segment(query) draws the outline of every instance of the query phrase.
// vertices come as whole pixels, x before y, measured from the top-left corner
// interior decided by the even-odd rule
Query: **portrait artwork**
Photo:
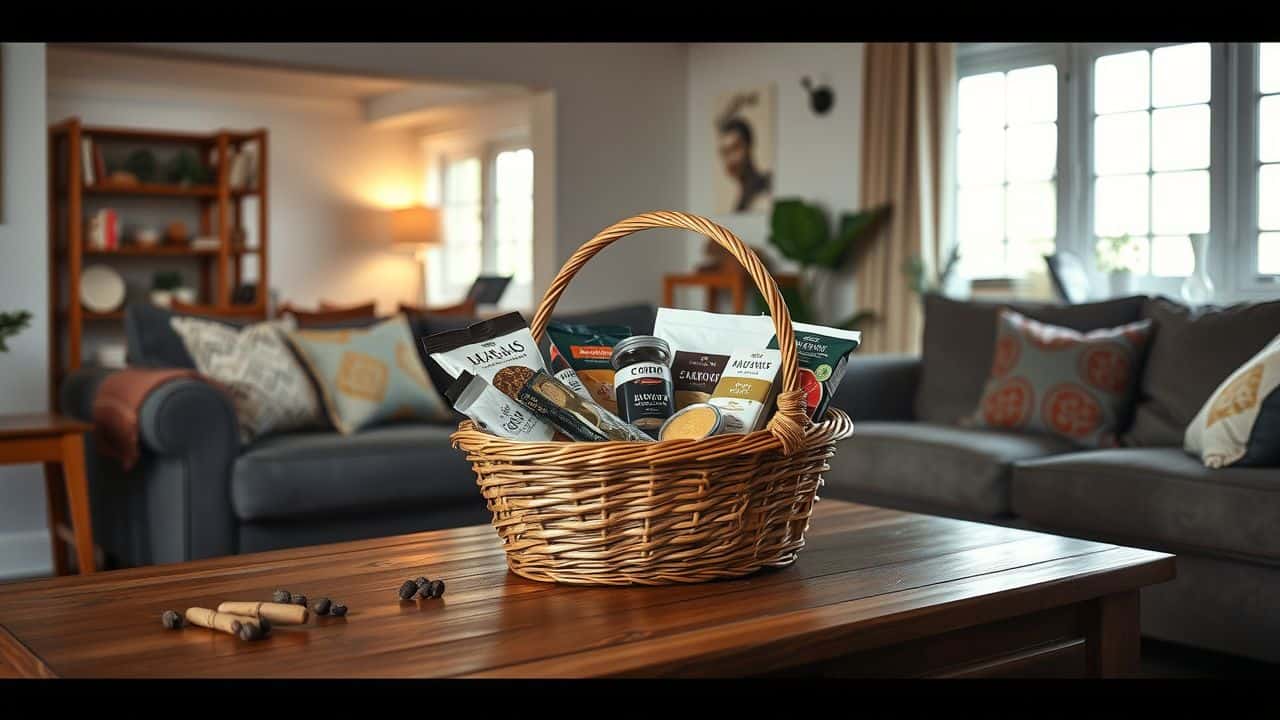
[[[726,93],[718,98],[715,107],[713,132],[716,145],[716,165],[713,176],[716,212],[720,214],[767,212],[771,205],[773,183],[775,138],[774,133],[775,93],[772,84]]]

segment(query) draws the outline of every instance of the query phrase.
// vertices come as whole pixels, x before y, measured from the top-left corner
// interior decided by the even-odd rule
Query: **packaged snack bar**
[[[745,349],[734,352],[725,367],[708,403],[720,409],[723,424],[722,433],[750,433],[765,426],[777,393],[775,380],[781,366],[781,352],[776,349]]]
[[[617,415],[617,408],[614,386],[614,370],[610,361],[613,350],[619,341],[631,336],[631,328],[621,325],[577,325],[553,321],[547,324],[547,336],[550,346],[549,373],[584,397],[594,401]]]
[[[797,342],[798,370],[801,388],[806,392],[806,404],[809,416],[816,421],[821,420],[845,372],[849,356],[860,344],[860,332],[800,323],[792,323]],[[778,348],[776,335],[767,347]]]
[[[770,316],[733,315],[667,308],[660,308],[656,315],[654,335],[666,341],[673,353],[671,365],[676,411],[691,404],[708,401],[715,389],[732,350],[739,348],[765,348],[774,332]]]
[[[540,369],[529,378],[516,394],[517,400],[573,440],[592,441],[621,440],[652,441],[652,438],[636,427],[625,422],[596,403],[579,395],[566,385]]]
[[[502,386],[493,381],[496,375],[505,368],[520,367],[532,372],[545,369],[542,357],[527,324],[518,312],[514,312],[479,322],[462,329],[434,334],[421,339],[430,358],[456,380],[464,370],[482,378],[502,390]]]

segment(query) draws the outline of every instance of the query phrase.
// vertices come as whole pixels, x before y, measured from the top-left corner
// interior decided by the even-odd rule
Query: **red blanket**
[[[181,378],[204,379],[196,371],[188,369],[169,369],[127,368],[108,375],[102,382],[94,399],[93,416],[98,452],[118,459],[126,471],[130,469],[137,463],[140,454],[139,441],[138,415],[144,401],[152,391],[168,382]]]

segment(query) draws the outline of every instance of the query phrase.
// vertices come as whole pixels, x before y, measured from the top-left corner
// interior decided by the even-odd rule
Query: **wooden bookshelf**
[[[196,261],[200,279],[198,313],[215,316],[266,319],[268,289],[268,134],[266,130],[222,130],[206,133],[86,125],[74,116],[50,126],[48,149],[49,177],[50,338],[51,394],[55,407],[60,380],[83,363],[82,339],[85,322],[97,325],[123,322],[124,310],[102,313],[89,312],[80,305],[80,281],[86,259],[126,262],[136,259]],[[141,202],[168,203],[197,202],[199,219],[197,235],[218,237],[218,246],[194,248],[184,244],[131,245],[125,237],[116,249],[91,248],[87,244],[86,227],[90,214],[85,201],[99,205],[113,197],[132,198],[131,206]],[[172,184],[152,182],[121,182],[95,177],[96,182],[86,184],[81,149],[84,137],[107,148],[114,145],[191,148],[202,163],[212,154],[211,169],[216,180],[209,184]],[[231,188],[229,180],[229,156],[247,143],[257,143],[257,176],[249,188]],[[233,304],[230,299],[242,276],[245,257],[257,256],[257,290],[252,304]],[[250,248],[236,244],[237,229],[243,228],[246,217],[242,200],[256,198],[258,246]]]

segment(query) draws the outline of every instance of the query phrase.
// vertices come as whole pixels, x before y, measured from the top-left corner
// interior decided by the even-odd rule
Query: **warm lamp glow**
[[[414,206],[391,211],[391,237],[394,245],[419,248],[441,244],[441,217],[438,209],[424,206]]]

